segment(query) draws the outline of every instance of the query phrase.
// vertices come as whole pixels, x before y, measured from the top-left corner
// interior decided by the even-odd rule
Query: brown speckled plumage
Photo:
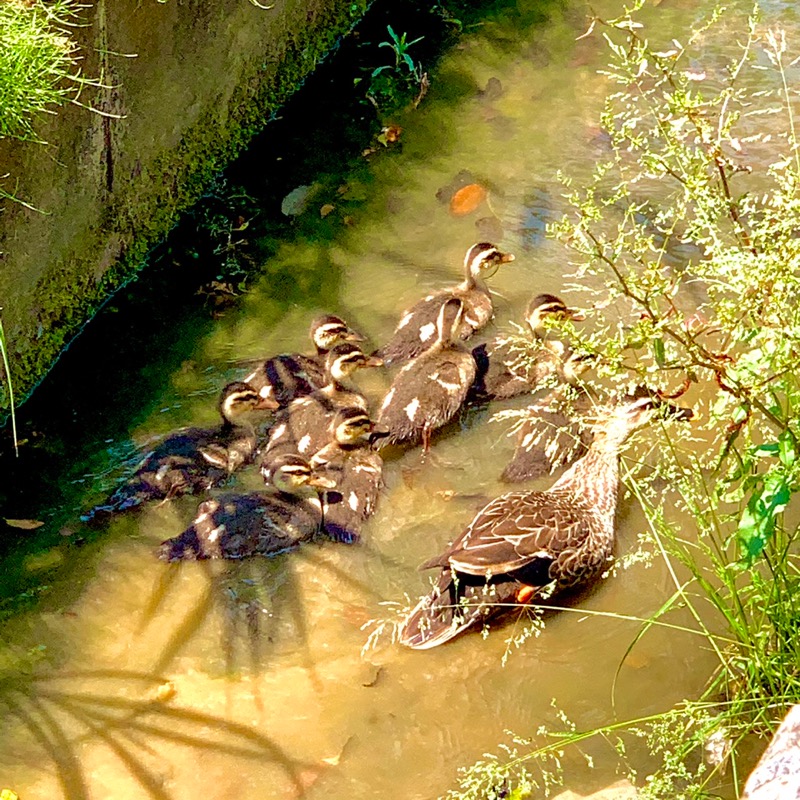
[[[370,440],[374,425],[368,415],[359,407],[339,409],[331,425],[332,441],[316,453],[311,460],[316,472],[333,482],[334,488],[323,495],[324,530],[327,536],[334,540],[349,543],[358,541],[364,522],[375,512],[383,483],[382,475],[383,459],[373,448]]]
[[[537,294],[529,304],[525,319],[530,329],[531,338],[528,342],[519,337],[499,336],[490,341],[474,348],[472,352],[479,370],[470,397],[477,402],[495,399],[506,399],[534,391],[558,373],[564,353],[564,345],[550,335],[546,327],[546,319],[571,320],[583,320],[585,316],[584,312],[568,307],[559,297],[549,294]]]
[[[459,327],[458,338],[464,340],[488,324],[493,314],[493,304],[484,278],[504,263],[511,262],[515,256],[503,252],[493,245],[485,242],[473,245],[467,252],[465,259],[465,280],[456,286],[434,292],[418,302],[404,313],[390,341],[376,352],[388,364],[403,363],[427,350],[435,339],[437,319],[442,306],[448,299],[457,298],[464,303],[464,314]]]
[[[276,463],[270,477],[274,490],[241,494],[228,493],[202,502],[192,523],[182,534],[162,542],[158,556],[165,561],[217,559],[238,559],[255,556],[272,556],[291,549],[313,538],[322,528],[322,508],[318,493],[332,486],[332,482],[320,476],[305,459],[297,456],[284,456]]]
[[[323,315],[313,320],[309,333],[316,350],[315,355],[306,355],[297,353],[277,355],[258,365],[244,380],[258,392],[261,397],[274,399],[280,408],[284,408],[294,399],[308,395],[324,387],[327,382],[326,361],[328,353],[336,345],[345,342],[363,342],[363,337],[351,328],[339,317],[332,315]]]
[[[447,424],[460,409],[474,380],[476,368],[472,354],[458,341],[458,332],[464,309],[463,303],[457,298],[450,298],[441,306],[437,322],[437,334],[435,342],[427,351],[404,366],[396,376],[384,399],[378,415],[378,429],[387,434],[386,441],[393,443],[422,443],[427,448],[431,433]]]
[[[245,382],[233,382],[223,388],[219,402],[219,410],[223,420],[222,424],[213,428],[187,428],[168,435],[151,451],[145,455],[133,475],[104,503],[93,508],[82,516],[83,521],[96,523],[118,513],[135,509],[146,501],[170,499],[183,494],[198,494],[221,484],[234,472],[252,461],[258,441],[254,425],[246,417],[249,411],[275,408],[274,402],[262,398]]]
[[[599,576],[611,557],[615,534],[614,520],[619,484],[618,453],[628,434],[651,419],[660,405],[647,398],[628,399],[612,410],[598,426],[592,448],[547,491],[509,492],[491,501],[477,515],[464,532],[442,554],[424,564],[424,568],[438,567],[441,571],[433,591],[422,599],[406,620],[399,640],[414,649],[427,649],[445,642],[497,612],[498,605],[534,600],[549,586],[556,592],[590,582]],[[677,415],[686,417],[691,412],[672,408]]]
[[[288,453],[297,453],[308,458],[330,442],[330,427],[337,410],[341,408],[355,406],[366,410],[366,398],[348,382],[348,378],[356,369],[380,365],[380,360],[365,355],[357,345],[343,342],[333,348],[327,358],[327,382],[325,386],[309,395],[295,400],[277,414],[261,463],[268,465],[276,456]]]

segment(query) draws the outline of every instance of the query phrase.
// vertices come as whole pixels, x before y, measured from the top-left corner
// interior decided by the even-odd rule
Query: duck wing
[[[488,578],[521,570],[537,562],[553,562],[566,549],[577,546],[589,536],[588,507],[584,507],[579,499],[545,492],[511,492],[496,498],[481,510],[462,536],[441,555],[424,566],[447,566],[461,573]]]
[[[517,593],[522,584],[514,580],[487,583],[484,579],[463,575],[455,575],[450,569],[443,569],[429,593],[423,597],[405,619],[399,634],[400,643],[413,649],[424,650],[438,646],[454,638],[471,627],[484,623],[495,616],[518,604]]]
[[[404,312],[390,340],[375,353],[387,364],[395,364],[402,363],[421,354],[431,346],[436,338],[437,328],[436,324],[439,311],[446,300],[453,296],[450,290],[429,295]]]
[[[326,379],[324,365],[320,358],[299,354],[282,354],[266,360],[244,379],[263,398],[274,399],[281,408],[285,407],[294,399],[308,395],[325,385]]]

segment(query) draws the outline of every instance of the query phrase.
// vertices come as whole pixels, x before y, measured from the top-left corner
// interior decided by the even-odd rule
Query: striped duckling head
[[[366,355],[358,345],[348,342],[336,344],[328,354],[326,362],[326,368],[331,378],[338,381],[345,379],[357,369],[382,366],[384,362],[379,357]]]
[[[358,332],[351,329],[344,320],[337,316],[328,314],[316,318],[312,321],[309,334],[319,354],[327,353],[336,345],[343,342],[360,342],[365,340]]]
[[[596,354],[572,350],[564,361],[561,368],[564,381],[573,386],[578,384],[583,374],[598,364],[599,358]]]
[[[285,454],[277,458],[267,466],[262,466],[261,471],[263,477],[280,491],[292,494],[300,494],[307,493],[309,489],[317,492],[331,489],[335,487],[335,481],[318,474],[305,458],[295,454]]]
[[[369,441],[374,429],[374,423],[363,409],[356,407],[346,407],[337,411],[331,424],[332,438],[342,447],[352,446],[364,441]]]
[[[510,262],[515,258],[513,254],[504,252],[491,243],[481,242],[473,245],[466,253],[464,264],[467,285],[473,285],[477,280],[492,276],[502,264]]]
[[[578,309],[569,308],[560,298],[554,295],[544,293],[536,295],[528,305],[525,318],[536,337],[542,338],[546,333],[545,321],[548,319],[553,320],[566,320],[581,321],[586,318],[586,313]]]
[[[256,410],[274,410],[278,408],[278,404],[272,397],[261,397],[248,383],[237,381],[228,384],[222,389],[218,406],[220,414],[227,423],[235,424],[248,412]]]

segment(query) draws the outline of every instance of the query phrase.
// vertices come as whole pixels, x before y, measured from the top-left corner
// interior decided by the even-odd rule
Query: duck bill
[[[308,485],[315,488],[325,490],[330,490],[336,488],[336,482],[332,479],[317,475],[318,476],[313,476],[308,479]]]
[[[503,253],[500,260],[500,263],[509,263],[515,260],[514,254],[510,253]]]
[[[678,421],[688,421],[696,418],[697,416],[691,408],[678,406],[671,403],[664,403],[663,414],[665,418]]]
[[[366,368],[379,367],[384,366],[384,360],[376,355],[371,355],[365,359],[363,366]]]
[[[357,332],[349,329],[347,333],[343,338],[343,341],[347,342],[360,343],[366,341],[365,337]]]
[[[580,309],[576,309],[568,308],[565,314],[565,318],[574,321],[585,321],[587,317],[586,312]]]
[[[382,446],[381,440],[385,439],[390,436],[390,431],[385,429],[373,429],[368,438],[369,444],[373,446],[377,443]]]
[[[252,407],[256,410],[268,410],[273,411],[280,408],[279,402],[272,396],[261,397],[257,404]]]

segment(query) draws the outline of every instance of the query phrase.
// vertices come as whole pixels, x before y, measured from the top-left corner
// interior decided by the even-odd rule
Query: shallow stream
[[[403,309],[430,289],[459,281],[464,251],[475,241],[490,239],[517,256],[491,279],[499,329],[517,321],[532,295],[545,290],[575,299],[565,287],[568,257],[561,246],[545,238],[543,228],[563,210],[556,171],[584,177],[607,146],[596,122],[608,84],[597,72],[606,55],[599,35],[576,39],[588,26],[582,2],[522,2],[497,5],[481,25],[468,27],[431,73],[431,89],[419,108],[386,120],[403,127],[399,142],[366,155],[351,147],[343,156],[321,145],[297,165],[296,193],[278,232],[259,243],[263,269],[237,303],[214,315],[186,288],[148,287],[149,273],[122,292],[92,324],[21,413],[24,443],[19,463],[4,457],[2,467],[15,475],[0,516],[44,521],[8,554],[1,586],[4,598],[28,591],[28,603],[7,603],[0,650],[0,786],[14,789],[22,799],[268,800],[273,797],[434,799],[456,784],[457,770],[508,742],[507,730],[531,736],[540,725],[562,728],[553,700],[580,729],[659,711],[702,688],[714,660],[689,634],[653,629],[627,654],[640,624],[620,617],[647,617],[671,594],[671,580],[662,565],[634,564],[580,598],[571,611],[547,616],[544,631],[517,648],[508,642],[524,630],[521,623],[467,636],[429,653],[411,652],[391,643],[389,628],[362,654],[370,632],[426,590],[427,578],[416,567],[458,533],[484,501],[506,489],[497,479],[514,446],[502,424],[489,423],[490,409],[471,410],[423,463],[418,449],[386,464],[386,493],[359,546],[319,544],[270,560],[164,565],[152,555],[159,542],[183,530],[198,502],[186,497],[113,522],[99,534],[82,529],[78,516],[125,474],[138,447],[182,425],[214,424],[216,395],[223,383],[246,374],[248,358],[308,349],[308,321],[322,310],[340,314],[377,345],[389,335]],[[614,781],[618,762],[610,745],[588,745],[595,769],[578,753],[564,759],[566,784],[581,793]],[[235,177],[264,182],[296,154],[274,150],[267,134],[232,171]],[[646,13],[658,30],[685,32],[709,3],[664,0]],[[448,194],[459,181],[480,183],[489,193],[473,212],[453,214]],[[618,553],[632,550],[644,521],[628,497],[620,508]],[[375,372],[356,379],[374,402],[388,384],[389,376]],[[631,751],[632,766],[647,767],[643,755]],[[251,473],[240,484],[256,487],[260,479]]]

